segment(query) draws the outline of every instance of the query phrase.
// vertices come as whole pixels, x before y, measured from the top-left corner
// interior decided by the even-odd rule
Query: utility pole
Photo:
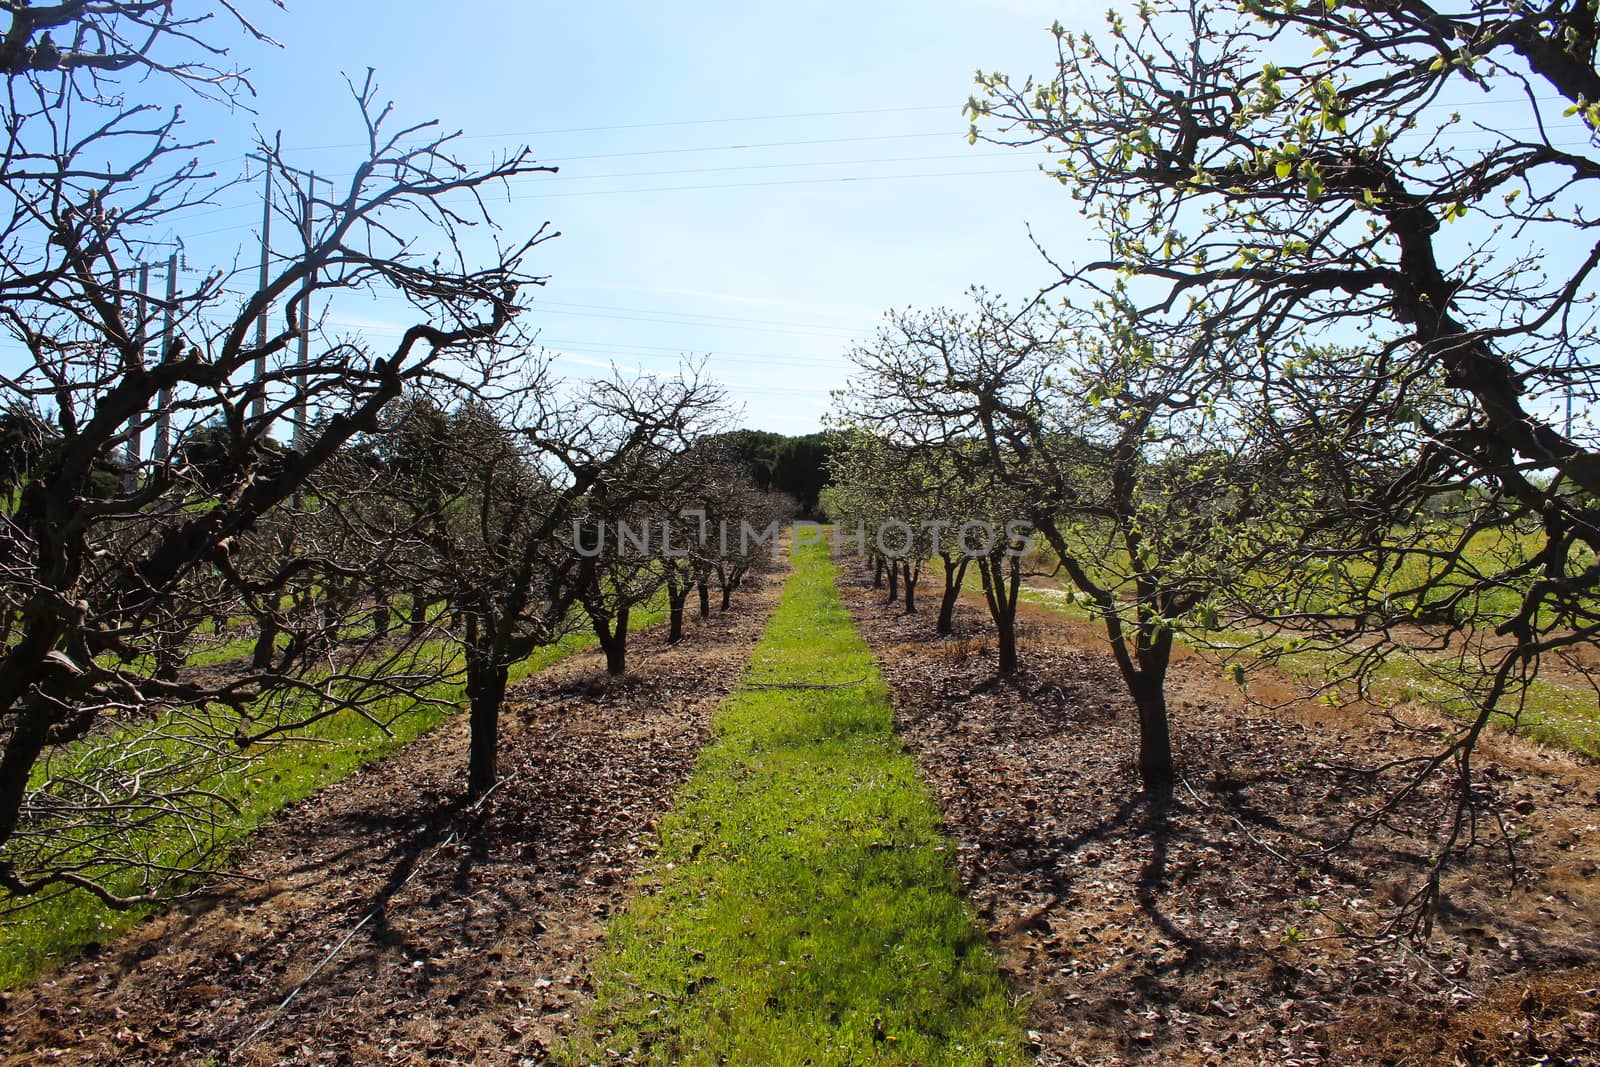
[[[172,357],[175,340],[177,282],[182,246],[180,239],[177,249],[172,253],[167,262],[167,288],[161,344],[158,355],[158,363],[164,363]],[[172,392],[171,386],[163,386],[159,392],[157,430],[153,458],[159,465],[168,462],[171,456]]]
[[[264,165],[263,221],[261,235],[261,258],[259,276],[259,292],[264,293],[269,283],[270,271],[270,241],[272,212],[273,166],[269,158],[252,154],[247,159],[260,160]],[[267,341],[269,305],[264,304],[259,314],[257,324],[257,354],[254,367],[255,381],[260,385],[266,377],[266,364],[265,349]],[[252,417],[259,422],[265,415],[265,393],[263,384],[262,391],[254,400]]]
[[[315,187],[319,180],[331,186],[331,181],[319,178],[315,173],[291,167],[269,156],[250,154],[247,159],[262,162],[264,169],[262,248],[259,280],[260,292],[265,292],[271,280],[271,249],[270,238],[274,188],[273,177],[274,169],[306,179],[301,207],[300,229],[305,248],[309,251],[314,240],[315,206]],[[309,361],[311,314],[311,299],[315,290],[317,273],[314,267],[307,274],[301,295],[303,320],[298,341],[298,364],[294,378],[296,394],[293,413],[292,443],[298,445],[305,431],[309,413],[306,392],[306,371]],[[257,354],[254,371],[257,383],[263,383],[267,375],[265,351],[269,331],[268,316],[271,305],[263,305],[257,321]],[[253,406],[253,418],[264,419],[266,407],[265,388],[263,384]]]
[[[135,300],[136,323],[134,345],[137,359],[140,365],[138,369],[142,373],[145,358],[148,306],[149,264],[141,262],[138,267],[138,288]],[[124,475],[123,488],[125,492],[132,493],[138,489],[139,472],[142,456],[142,429],[140,417],[136,414],[128,420],[126,458],[128,467]],[[125,368],[124,374],[134,369]]]
[[[303,323],[298,342],[298,363],[296,375],[296,397],[293,432],[291,446],[298,449],[307,430],[308,402],[306,393],[311,321],[311,302],[316,280],[316,267],[313,261],[304,283],[302,309]],[[302,204],[301,228],[304,245],[308,250],[312,247],[314,232],[314,196],[317,177],[313,171],[309,176]]]

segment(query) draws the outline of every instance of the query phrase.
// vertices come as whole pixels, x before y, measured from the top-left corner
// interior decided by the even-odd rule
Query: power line
[[[567,308],[628,314],[661,315],[690,320],[697,324],[742,323],[798,330],[819,330],[852,335],[860,330],[873,330],[880,324],[880,317],[874,313],[870,318],[854,318],[855,326],[835,326],[765,316],[725,315],[667,310],[612,303],[589,303],[548,299],[541,296],[529,307],[536,313],[547,308]],[[653,288],[642,291],[668,294],[676,297],[701,295],[711,299],[729,299],[733,300],[760,299],[716,294],[697,294],[693,291]],[[369,303],[391,304],[412,310],[415,306],[396,293],[382,293],[369,296]],[[825,308],[829,305],[800,305]]]
[[[647,149],[547,158],[535,157],[534,161],[542,165],[561,167],[588,161],[704,153],[760,150],[838,144],[941,138],[947,139],[966,138],[966,131],[952,128],[947,130],[911,133],[880,134],[712,145],[700,145],[670,148]],[[352,177],[356,171],[336,172],[333,177]]]
[[[850,365],[836,361],[843,357],[819,357],[698,347],[694,345],[648,345],[547,337],[540,336],[535,340],[539,346],[554,349],[569,349],[576,353],[604,355],[619,353],[633,353],[642,358],[673,358],[685,355],[702,355],[715,360],[735,359],[743,363],[789,368],[822,366],[828,369],[848,370]],[[380,326],[329,317],[327,325],[385,337],[399,337],[405,330],[397,326]]]
[[[770,332],[791,334],[822,333],[837,335],[847,338],[875,330],[880,324],[879,317],[856,319],[854,326],[842,326],[767,317],[737,316],[671,311],[625,305],[585,303],[538,298],[528,307],[533,315],[555,314],[551,309],[561,309],[562,314],[578,314],[568,309],[603,313],[579,317],[622,318],[652,321],[657,317],[678,321],[663,321],[662,324],[722,327],[728,324],[746,324],[768,328]],[[385,304],[412,309],[413,305],[395,294],[383,294],[370,297],[370,303]]]
[[[558,349],[568,349],[585,354],[604,354],[616,351],[641,353],[644,358],[668,358],[686,355],[703,355],[712,359],[736,359],[743,363],[784,367],[815,367],[822,366],[826,369],[851,370],[853,365],[830,361],[840,357],[787,356],[769,353],[752,353],[721,349],[696,349],[691,346],[659,346],[570,340],[555,338],[539,338],[538,344]]]
[[[1018,153],[1007,150],[996,152],[969,151],[957,154],[887,157],[845,160],[792,161],[650,171],[617,172],[601,174],[561,174],[541,177],[541,183],[568,181],[586,181],[621,178],[660,177],[696,174],[809,167],[822,167],[941,161],[1014,157]]]
[[[813,167],[861,166],[982,159],[1014,158],[1018,153],[1008,150],[995,152],[970,151],[954,154],[885,157],[839,160],[806,160],[648,171],[615,172],[599,174],[560,174],[539,176],[540,183],[607,180],[628,178],[661,177],[748,171],[794,169]],[[245,210],[254,205],[242,204],[215,207],[191,213],[188,218]]]
[[[717,326],[726,323],[759,325],[786,332],[805,331],[852,336],[860,330],[871,330],[877,328],[878,320],[857,320],[859,327],[835,326],[818,323],[804,323],[781,319],[663,311],[619,305],[608,305],[541,300],[531,305],[535,315],[542,309],[556,308],[565,309],[570,308],[606,312],[637,313],[668,316],[683,320],[688,324]]]
[[[956,130],[913,133],[864,135],[858,136],[808,139],[660,149],[638,150],[625,152],[570,156],[555,161],[553,165],[563,165],[583,161],[680,154],[701,152],[741,151],[776,148],[803,147],[831,144],[938,138],[965,138],[965,132]]]
[[[934,132],[890,134],[654,149],[572,156],[543,161],[559,168],[588,161],[688,154],[759,150],[837,144],[954,137],[965,135],[960,130]],[[1007,150],[999,152],[848,160],[801,161],[594,175],[550,175],[541,177],[541,183],[723,172],[817,166],[872,165],[905,162],[925,162],[977,158],[997,158],[1014,153]],[[1535,126],[1509,127],[1491,129],[1476,125],[1459,131],[1479,135],[1502,135],[1513,132],[1538,130]],[[244,210],[252,205],[231,205],[190,212],[189,219]],[[615,128],[622,129],[721,122],[746,121],[742,119],[688,120],[682,123],[640,124]],[[939,110],[930,108],[876,109],[857,112],[813,113],[819,116],[835,114],[872,114],[889,112]],[[1457,105],[1435,104],[1428,108],[1486,106],[1501,104],[1497,101],[1464,101]],[[1557,148],[1588,147],[1590,141],[1550,142]],[[1430,135],[1435,131],[1409,130],[1395,136],[1408,138]],[[228,227],[193,235],[208,236],[242,227]],[[335,177],[352,177],[353,170]]]
[[[828,341],[848,342],[874,332],[880,324],[878,319],[858,319],[853,327],[785,319],[688,313],[610,304],[595,304],[537,299],[529,307],[530,314],[539,319],[552,316],[635,322],[684,328],[717,330],[732,329]],[[398,334],[398,327],[375,326],[346,319],[328,319],[331,325]],[[368,303],[414,310],[409,303],[392,294],[375,296]],[[765,357],[765,353],[738,353]]]
[[[728,116],[582,127],[572,127],[517,131],[513,130],[459,135],[455,140],[512,139],[576,134],[737,124],[744,122],[772,122],[819,118],[832,118],[895,114],[927,113],[939,111],[962,113],[964,105],[957,103],[939,104],[739,116]],[[1569,103],[1563,96],[1520,98],[1513,100],[1465,100],[1453,103],[1438,101],[1423,105],[1419,110],[1447,110],[1491,106],[1504,107]],[[333,150],[368,147],[366,142],[347,142],[291,148],[296,152]]]
[[[830,178],[795,179],[734,183],[666,186],[544,194],[533,193],[514,195],[508,199],[556,199],[576,197],[590,197],[659,192],[676,192],[831,184],[989,176],[1005,174],[1039,174],[1036,166],[973,171],[928,172],[907,174],[849,176]]]
[[[555,302],[537,301],[530,308],[535,317],[542,315],[624,321],[695,328],[709,328],[754,332],[842,339],[854,336],[858,331],[847,328],[782,322],[775,320],[763,325],[752,325],[739,321],[726,322],[667,312],[632,313],[632,309],[608,309],[595,306],[598,310],[566,310],[567,307],[583,308],[591,306],[579,305],[561,305]]]
[[[641,187],[549,193],[534,192],[508,195],[505,200],[542,200],[625,195],[643,193],[697,191],[811,185],[989,176],[1004,174],[1036,174],[1040,171],[1035,164],[1024,167],[879,175],[857,175],[837,177],[728,183]],[[196,233],[192,237],[211,236],[250,228],[250,224],[244,223]]]
[[[713,125],[746,122],[785,121],[813,118],[827,118],[940,111],[959,112],[960,104],[931,105],[807,112],[751,116],[736,116],[585,127],[575,127],[525,131],[509,131],[459,135],[455,140],[474,140],[530,137]],[[366,147],[366,141],[294,148],[293,151],[316,151]]]

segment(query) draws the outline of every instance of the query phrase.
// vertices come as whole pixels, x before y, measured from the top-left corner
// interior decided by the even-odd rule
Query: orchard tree
[[[1176,775],[1164,681],[1178,632],[1200,638],[1221,624],[1218,602],[1222,592],[1251,572],[1260,541],[1233,535],[1253,525],[1281,537],[1328,518],[1317,495],[1284,495],[1304,451],[1269,448],[1252,412],[1229,399],[1228,349],[1197,336],[1185,349],[1166,350],[1142,335],[1127,306],[1109,302],[1090,314],[1036,304],[1017,314],[981,292],[971,315],[946,311],[895,314],[874,345],[859,348],[851,357],[863,371],[840,401],[856,423],[890,422],[909,438],[942,449],[942,458],[978,493],[968,507],[994,525],[1007,514],[1023,514],[1048,542],[1073,590],[1105,626],[1110,649],[1140,717],[1138,771],[1148,791],[1168,791]],[[1002,673],[1015,669],[1015,652],[1005,656],[1005,621],[1015,616],[1023,546],[1003,536],[977,559],[1002,639]],[[1345,421],[1331,412],[1321,432],[1334,434]]]
[[[698,589],[700,596],[700,618],[709,617],[709,585],[714,549],[708,515],[714,501],[720,499],[741,472],[710,440],[700,440],[671,458],[670,463],[683,472],[673,478],[671,490],[662,501],[654,556],[667,597],[668,617],[668,645],[682,641],[688,598]]]
[[[829,478],[836,488],[826,498],[829,513],[852,533],[862,535],[869,557],[887,566],[889,577],[888,603],[902,602],[904,614],[916,614],[916,591],[924,561],[936,555],[934,527],[930,526],[942,518],[935,499],[930,495],[926,467],[909,447],[861,430],[837,436],[829,463]]]
[[[1317,350],[1323,373],[1363,378],[1378,364],[1389,379],[1427,383],[1450,403],[1423,419],[1396,389],[1390,423],[1416,426],[1431,446],[1419,451],[1411,483],[1424,487],[1466,478],[1497,503],[1500,524],[1523,522],[1544,542],[1535,565],[1545,576],[1498,625],[1515,632],[1521,662],[1594,639],[1600,516],[1600,428],[1585,418],[1600,385],[1592,312],[1600,245],[1590,239],[1585,197],[1600,176],[1594,133],[1600,119],[1594,11],[1585,1],[1534,8],[1501,0],[1473,0],[1454,10],[1433,5],[1248,3],[1242,12],[1172,0],[1144,6],[1131,23],[1116,15],[1102,40],[1057,31],[1057,69],[1045,80],[1017,85],[1003,75],[984,75],[972,108],[984,134],[999,141],[1047,145],[1064,163],[1057,172],[1109,237],[1110,257],[1065,268],[1070,279],[1109,290],[1120,275],[1138,278],[1144,330],[1207,329],[1257,353],[1254,377],[1274,383],[1294,354]],[[1489,589],[1501,580],[1462,558],[1455,567],[1458,582]],[[1354,359],[1334,362],[1330,339]]]
[[[1026,335],[991,314],[966,315],[942,311],[892,313],[874,342],[855,348],[850,357],[863,372],[837,398],[838,417],[845,425],[893,424],[902,447],[922,457],[922,481],[929,481],[926,464],[947,465],[931,480],[950,487],[950,504],[968,506],[974,514],[948,517],[957,525],[973,519],[986,523],[996,536],[976,539],[980,551],[962,551],[979,564],[989,609],[997,627],[1001,674],[1014,674],[1019,664],[1015,638],[1015,612],[1024,575],[1022,556],[1031,539],[1012,536],[1006,527],[1016,519],[1050,512],[1050,502],[1042,496],[1011,512],[1021,499],[1009,490],[1029,461],[1008,432],[1008,408],[1046,389],[1053,339]],[[955,577],[947,564],[947,594]]]
[[[577,590],[578,601],[604,654],[607,673],[616,677],[626,673],[628,644],[634,610],[649,601],[663,587],[664,575],[658,563],[663,536],[675,526],[655,505],[657,500],[614,495],[608,491],[586,515],[586,525],[594,539],[584,550],[592,553],[583,584]]]
[[[655,545],[668,599],[669,619],[668,644],[681,640],[689,594],[698,593],[698,616],[703,620],[711,616],[711,583],[715,575],[722,611],[730,610],[732,597],[753,568],[759,569],[771,527],[793,516],[795,509],[792,499],[757,489],[748,469],[735,457],[725,434],[701,438],[670,461],[684,473],[671,479],[672,485],[664,507],[664,535]]]
[[[5,3],[0,48],[10,100],[0,163],[0,330],[23,354],[0,370],[0,406],[23,432],[29,465],[0,502],[0,887],[20,897],[65,884],[120,906],[157,898],[174,865],[141,853],[134,829],[156,819],[184,821],[203,843],[216,799],[198,766],[214,767],[218,734],[246,746],[344,708],[375,714],[418,698],[418,672],[327,655],[326,641],[302,640],[224,673],[184,670],[182,647],[199,620],[226,618],[242,604],[271,617],[294,589],[341,589],[334,612],[357,604],[360,581],[394,552],[343,517],[365,505],[362,477],[339,461],[347,448],[411,383],[451,372],[512,337],[525,288],[538,282],[526,262],[548,230],[515,237],[479,257],[457,241],[463,227],[489,223],[479,193],[543,170],[522,150],[480,169],[453,159],[453,134],[398,122],[369,77],[352,92],[366,151],[343,186],[310,188],[272,142],[258,146],[276,180],[270,210],[298,221],[308,208],[316,223],[265,270],[215,274],[150,294],[140,264],[154,240],[181,226],[214,189],[168,95],[236,101],[249,91],[241,73],[224,68],[228,35],[259,34],[233,4],[36,3]],[[313,303],[347,290],[396,297],[414,316],[391,347],[322,337],[309,313]],[[81,756],[89,743],[108,743],[113,772]],[[277,525],[300,531],[293,545],[256,535]],[[285,448],[270,444],[282,425],[294,434]],[[321,634],[339,631],[338,620],[320,617]]]
[[[821,508],[852,537],[860,536],[861,551],[873,574],[873,588],[885,590],[885,604],[900,602],[900,565],[880,543],[876,535],[895,516],[888,499],[881,491],[884,475],[882,464],[889,451],[883,442],[867,431],[848,431],[838,437],[829,465],[829,485],[819,497]]]
[[[720,416],[724,396],[719,388],[699,381],[697,369],[674,385],[643,378],[640,385],[613,390],[620,402],[610,416],[618,436],[626,435],[632,447],[617,451],[605,477],[591,497],[581,540],[588,558],[585,581],[578,589],[578,599],[604,652],[609,674],[625,674],[627,645],[633,610],[649,601],[661,588],[668,576],[679,577],[677,566],[664,567],[662,562],[686,562],[685,578],[671,596],[682,599],[699,571],[696,561],[699,522],[686,522],[682,513],[713,477],[700,444]],[[681,599],[677,599],[677,629],[681,637]]]
[[[1096,38],[1055,30],[1055,69],[1038,81],[982,73],[971,110],[975,137],[1046,148],[1053,171],[1105,234],[1109,254],[1090,262],[1062,263],[1063,281],[1114,296],[1124,280],[1145,334],[1165,344],[1199,330],[1246,356],[1229,373],[1267,404],[1287,393],[1285,380],[1375,384],[1388,406],[1367,405],[1369,418],[1419,442],[1404,468],[1349,503],[1371,519],[1357,544],[1376,561],[1345,568],[1345,594],[1329,613],[1309,598],[1271,613],[1335,641],[1353,625],[1380,637],[1363,670],[1395,651],[1453,652],[1477,714],[1426,772],[1453,764],[1457,781],[1443,858],[1471,825],[1470,753],[1494,714],[1516,704],[1547,656],[1588,670],[1572,652],[1600,638],[1600,433],[1590,416],[1600,382],[1593,322],[1599,254],[1588,206],[1600,175],[1600,85],[1594,5],[1584,0],[1531,7],[1511,0],[1468,0],[1461,4],[1250,0],[1237,9],[1191,0],[1158,0],[1111,19]],[[1460,505],[1448,521],[1396,523],[1396,515],[1428,516],[1441,499]],[[1329,566],[1315,538],[1299,556],[1302,573]]]
[[[418,605],[442,602],[447,611],[430,630],[456,642],[463,651],[469,718],[468,792],[483,795],[496,781],[499,718],[511,668],[538,647],[554,643],[572,627],[570,615],[577,559],[563,547],[564,528],[587,485],[561,486],[542,470],[502,414],[470,398],[423,396],[410,396],[392,409],[372,448],[387,477],[384,490],[399,521],[418,531],[418,549],[396,561]]]
[[[499,720],[512,669],[536,649],[553,643],[583,623],[604,627],[608,665],[624,668],[628,613],[638,600],[631,567],[649,570],[651,560],[614,557],[615,519],[644,512],[665,495],[660,475],[663,460],[697,437],[718,412],[722,393],[691,369],[673,379],[613,377],[567,387],[549,378],[545,364],[528,362],[490,387],[417,395],[396,411],[375,446],[388,479],[386,490],[402,518],[395,524],[416,530],[424,548],[400,563],[400,583],[446,605],[452,620],[439,627],[461,647],[465,658],[470,730],[468,792],[480,797],[496,782]]]
[[[987,452],[977,441],[888,439],[877,436],[863,426],[836,433],[830,467],[832,484],[823,497],[824,507],[853,536],[862,535],[864,552],[876,568],[891,565],[906,585],[905,613],[915,613],[915,588],[922,563],[936,559],[941,563],[942,586],[935,629],[940,636],[953,633],[955,608],[969,568],[976,561],[997,633],[1002,674],[1016,670],[1015,615],[1024,558],[1031,539],[1018,533],[1026,511],[1017,495],[998,482],[986,462]]]
[[[784,492],[756,489],[754,484],[741,478],[720,502],[722,517],[710,526],[718,540],[716,551],[711,553],[720,599],[720,611],[730,610],[734,592],[757,583],[776,568],[779,529],[799,515],[800,505],[794,497]],[[703,617],[708,611],[707,598],[702,594],[701,607]]]

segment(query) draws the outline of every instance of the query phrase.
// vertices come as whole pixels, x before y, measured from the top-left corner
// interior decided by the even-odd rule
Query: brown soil
[[[1305,702],[1272,712],[1248,705],[1233,683],[1195,655],[1180,656],[1172,668],[1172,719],[1183,781],[1167,806],[1142,801],[1133,764],[1137,721],[1101,636],[1093,627],[1023,606],[1022,673],[1013,683],[996,681],[990,625],[979,600],[961,605],[957,637],[936,638],[930,610],[907,618],[848,567],[840,585],[893,690],[902,734],[935,791],[957,844],[960,875],[1014,990],[1030,1002],[1030,1037],[1042,1064],[1600,1064],[1600,769],[1577,758],[1500,736],[1483,743],[1478,760],[1490,798],[1516,836],[1521,879],[1511,885],[1504,852],[1474,851],[1448,876],[1438,926],[1425,943],[1346,936],[1377,931],[1414,886],[1431,850],[1444,791],[1437,785],[1341,851],[1323,850],[1403,779],[1376,769],[1398,757],[1420,754],[1443,732],[1401,731],[1393,722]],[[1283,701],[1295,684],[1283,676],[1251,682]]]
[[[241,1064],[538,1063],[587,998],[583,964],[654,841],[654,827],[708,735],[711,712],[737,679],[777,597],[773,581],[667,650],[661,627],[638,633],[630,650],[635,669],[623,680],[607,679],[594,652],[573,657],[513,689],[502,724],[501,774],[509,777],[478,811],[463,808],[466,726],[459,719],[298,805],[254,837],[235,870],[260,882],[148,921],[98,958],[83,960],[0,1002],[0,1063],[221,1063],[303,981],[305,987],[232,1062]],[[369,919],[313,978],[318,963],[368,915]]]

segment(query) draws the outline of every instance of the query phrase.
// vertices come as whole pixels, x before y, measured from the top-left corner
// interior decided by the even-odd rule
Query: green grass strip
[[[1010,1001],[972,914],[958,893],[950,842],[940,829],[937,808],[895,734],[887,688],[833,586],[835,569],[823,546],[807,546],[796,553],[796,569],[739,688],[716,714],[716,736],[662,827],[662,846],[633,904],[613,920],[595,970],[597,1002],[584,1034],[564,1054],[574,1064],[631,1054],[630,1062],[669,1064],[1010,1064],[1023,1062],[1021,1010]]]

